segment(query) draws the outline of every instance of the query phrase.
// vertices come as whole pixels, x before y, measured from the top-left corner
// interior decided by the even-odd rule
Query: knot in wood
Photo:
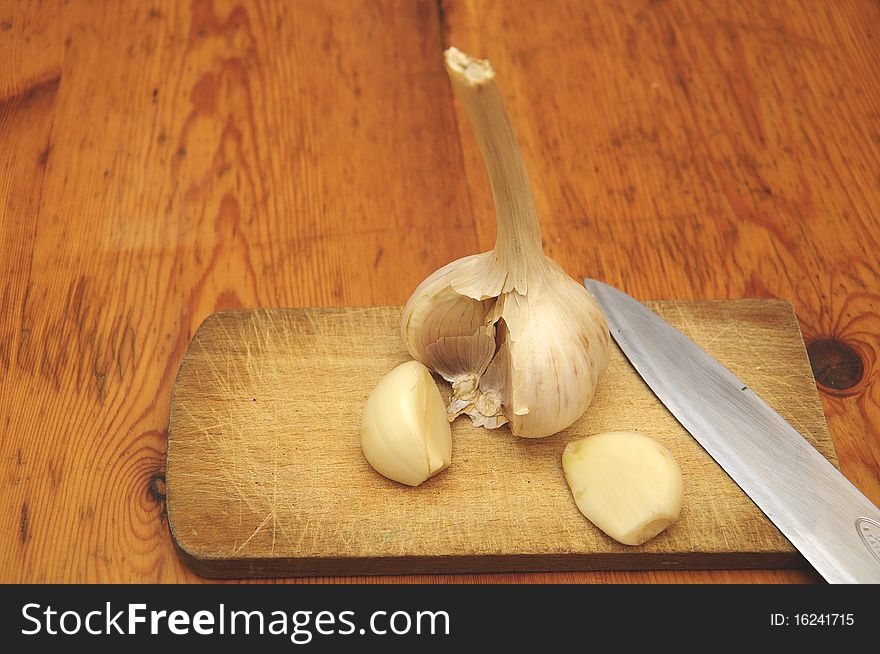
[[[821,339],[811,342],[806,348],[814,376],[818,384],[827,388],[838,391],[850,389],[858,384],[864,376],[864,363],[858,352],[850,346],[840,341],[833,339]]]

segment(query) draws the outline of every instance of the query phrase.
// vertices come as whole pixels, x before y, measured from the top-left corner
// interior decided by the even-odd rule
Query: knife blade
[[[604,310],[612,337],[652,391],[694,438],[757,505],[816,570],[830,583],[880,583],[880,510],[815,449],[795,428],[714,358],[665,320],[625,293],[588,277],[583,282]]]

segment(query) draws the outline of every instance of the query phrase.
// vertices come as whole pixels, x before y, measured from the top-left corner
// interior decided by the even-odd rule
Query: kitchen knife
[[[674,327],[625,293],[598,281],[587,279],[583,282],[605,311],[611,334],[633,366],[664,405],[829,583],[880,583],[880,511],[782,417],[731,372]]]

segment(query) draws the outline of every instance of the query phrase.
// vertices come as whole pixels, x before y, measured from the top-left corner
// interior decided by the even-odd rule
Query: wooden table
[[[880,501],[880,285],[880,5],[874,0],[819,2],[560,1],[284,1],[139,0],[121,3],[3,2],[0,6],[0,333],[0,582],[198,582],[181,563],[171,544],[163,510],[163,471],[170,392],[183,353],[196,326],[214,310],[233,307],[402,304],[420,279],[447,261],[494,245],[494,216],[483,165],[447,81],[440,52],[449,44],[492,59],[535,185],[546,249],[571,275],[599,277],[642,299],[776,297],[792,301],[809,345],[842,469],[875,503]],[[404,577],[391,581],[600,582],[805,582],[819,579],[812,571],[716,571],[708,572],[617,572]]]

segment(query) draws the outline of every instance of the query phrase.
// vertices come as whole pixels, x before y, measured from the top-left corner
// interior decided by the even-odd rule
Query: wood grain
[[[172,396],[166,483],[169,524],[184,560],[201,575],[225,577],[533,570],[804,567],[806,563],[772,524],[656,398],[616,346],[594,401],[585,415],[564,431],[545,439],[518,439],[506,427],[491,431],[474,427],[466,417],[453,422],[453,465],[418,488],[407,488],[374,472],[361,453],[359,431],[366,398],[384,375],[410,358],[399,333],[400,307],[375,308],[240,310],[215,313],[200,326],[182,362]],[[833,463],[836,459],[794,313],[788,303],[768,300],[651,303],[653,308],[713,354],[790,421]],[[685,502],[680,520],[660,536],[637,548],[620,545],[591,525],[580,515],[562,475],[561,452],[567,442],[602,431],[633,430],[656,437],[680,463],[685,480]],[[449,400],[450,386],[441,381],[441,393]]]
[[[546,249],[572,274],[603,278],[642,299],[774,297],[792,302],[807,340],[833,339],[849,344],[865,362],[863,379],[845,391],[819,389],[843,472],[872,499],[880,503],[880,296],[877,291],[880,200],[880,6],[872,0],[839,0],[821,5],[789,1],[702,2],[494,1],[257,2],[132,0],[116,3],[0,1],[0,474],[8,486],[0,498],[0,581],[193,581],[174,551],[164,518],[162,478],[172,380],[194,330],[209,313],[228,307],[400,305],[423,277],[450,259],[491,247],[494,227],[482,166],[445,80],[440,53],[450,43],[492,58],[536,188]],[[417,577],[409,581],[815,581],[806,573],[721,571]]]

